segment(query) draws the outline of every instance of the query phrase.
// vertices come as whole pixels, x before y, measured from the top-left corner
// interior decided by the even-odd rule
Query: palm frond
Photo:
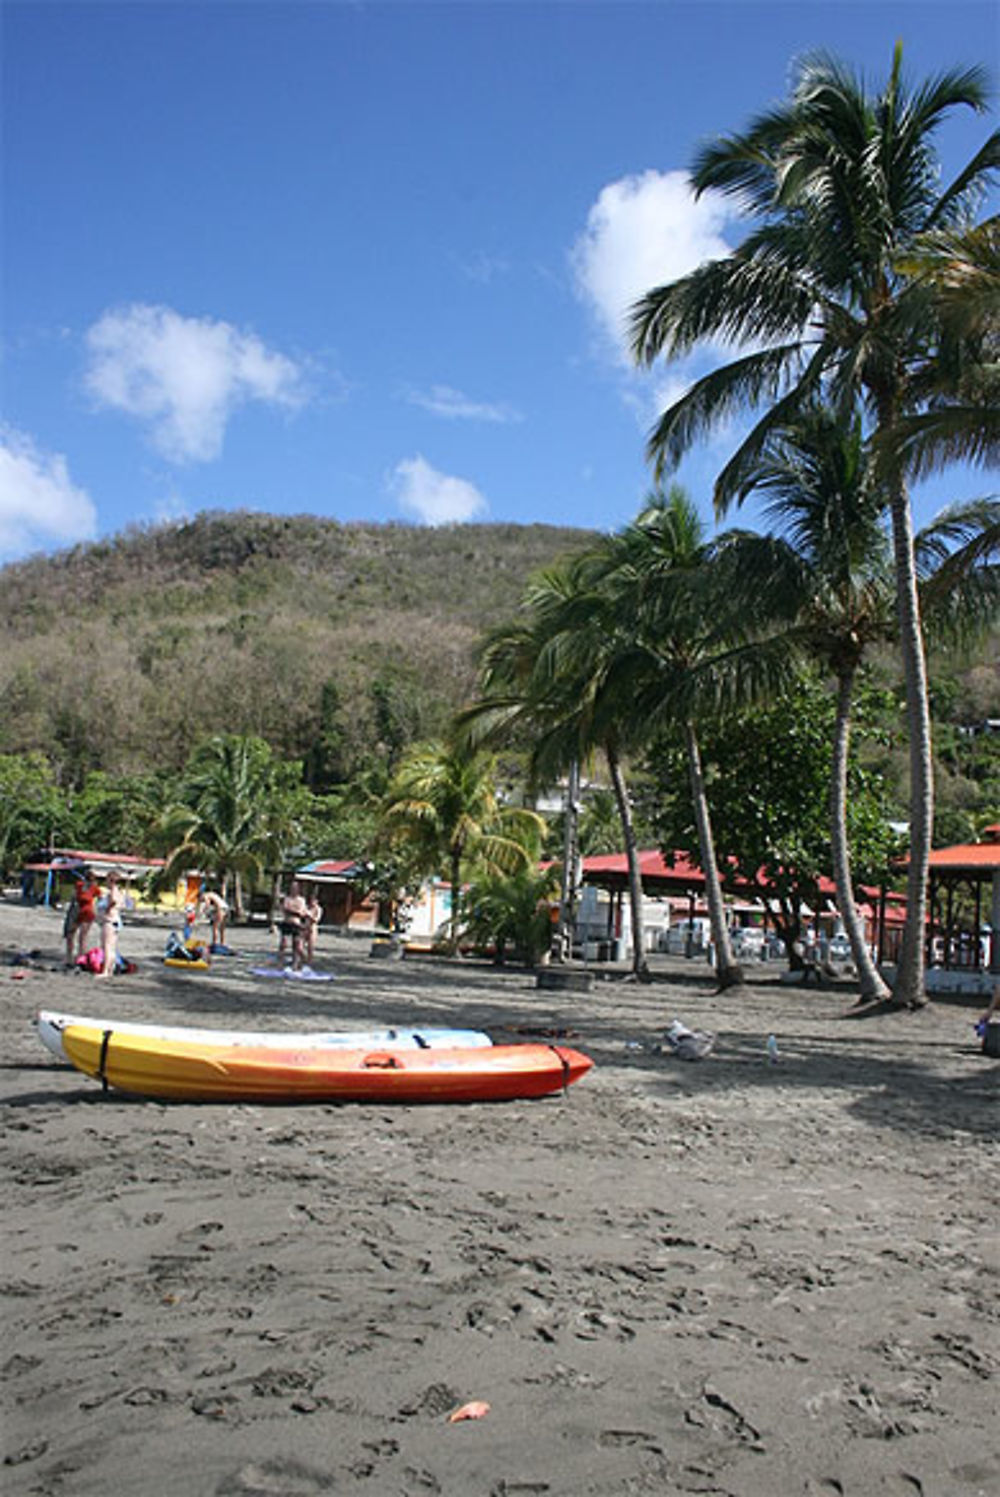
[[[694,443],[720,422],[764,399],[774,399],[802,357],[801,344],[794,343],[747,355],[711,372],[694,383],[688,391],[662,414],[647,440],[647,454],[658,478],[675,467]]]
[[[819,290],[804,268],[778,258],[771,248],[768,253],[740,252],[731,257],[709,261],[675,282],[652,289],[637,301],[630,314],[631,349],[637,364],[650,365],[660,354],[669,359],[684,355],[706,338],[741,343],[784,340],[808,321]]]

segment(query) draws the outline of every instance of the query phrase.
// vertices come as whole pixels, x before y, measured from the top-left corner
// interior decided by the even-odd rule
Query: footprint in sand
[[[333,1488],[334,1480],[333,1474],[291,1459],[250,1462],[222,1480],[216,1488],[216,1497],[309,1497],[328,1492]]]
[[[442,1490],[439,1482],[433,1473],[421,1468],[407,1467],[404,1473],[405,1486],[401,1490],[404,1497],[427,1497],[427,1494],[438,1494]]]
[[[663,1455],[663,1449],[654,1436],[643,1431],[631,1430],[604,1430],[598,1437],[598,1444],[605,1448],[615,1448],[626,1447],[639,1448],[653,1454]]]

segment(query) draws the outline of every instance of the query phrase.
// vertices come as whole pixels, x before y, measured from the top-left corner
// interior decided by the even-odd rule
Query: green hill
[[[180,766],[194,743],[214,731],[261,734],[282,756],[310,758],[314,781],[328,783],[357,771],[369,756],[437,730],[473,689],[475,644],[484,629],[512,615],[530,572],[592,540],[592,532],[537,525],[467,525],[430,529],[394,524],[345,524],[309,516],[281,517],[245,512],[211,512],[182,524],[129,531],[106,541],[6,566],[0,575],[0,753],[45,748],[65,783],[75,783],[91,767],[125,773]]]

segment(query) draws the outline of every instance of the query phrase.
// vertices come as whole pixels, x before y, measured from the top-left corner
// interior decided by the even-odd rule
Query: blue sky
[[[3,9],[3,423],[0,450],[0,561],[218,507],[368,520],[547,522],[610,529],[632,518],[650,484],[642,448],[656,410],[693,368],[635,372],[619,334],[621,310],[642,290],[738,243],[742,229],[723,204],[691,201],[683,176],[701,139],[735,129],[786,91],[795,56],[824,47],[881,82],[901,37],[911,78],[971,62],[997,69],[999,11],[993,0],[679,3],[621,0],[440,4],[214,0],[109,4],[6,0]],[[996,121],[957,116],[938,139],[946,170],[966,161]],[[690,457],[680,476],[709,513],[710,480],[728,451],[723,437]],[[945,499],[982,491],[984,479],[962,475],[917,496],[918,520]]]

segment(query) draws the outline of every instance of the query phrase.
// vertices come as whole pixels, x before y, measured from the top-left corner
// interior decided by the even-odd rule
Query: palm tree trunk
[[[864,1001],[888,999],[890,991],[877,970],[866,941],[862,922],[855,903],[851,878],[846,816],[847,796],[847,775],[850,739],[852,694],[855,671],[853,666],[838,675],[838,687],[831,783],[831,841],[838,910],[849,940],[859,980],[860,998]]]
[[[574,757],[569,764],[565,802],[563,837],[563,860],[560,899],[557,949],[554,954],[556,962],[567,962],[572,959],[573,941],[575,935],[578,840],[578,807],[580,783],[579,761]]]
[[[694,813],[698,830],[701,862],[705,875],[711,934],[716,956],[716,974],[720,991],[743,983],[743,974],[733,957],[726,921],[722,893],[715,856],[714,843],[702,767],[700,749],[693,724],[689,722],[684,725]]]
[[[459,943],[461,888],[460,880],[461,868],[461,848],[454,844],[450,850],[451,901],[450,920],[450,954],[454,956],[458,953]]]
[[[647,982],[652,980],[644,949],[643,898],[641,876],[631,811],[620,761],[615,750],[605,744],[605,751],[622,829],[628,869],[629,890],[633,938],[633,972],[639,980]]]
[[[901,654],[904,671],[909,743],[910,790],[909,823],[909,861],[907,891],[907,913],[893,991],[895,1003],[918,1008],[927,1002],[925,986],[925,946],[928,872],[933,826],[934,795],[931,730],[925,656],[917,587],[910,505],[906,486],[901,476],[894,477],[890,496]]]

